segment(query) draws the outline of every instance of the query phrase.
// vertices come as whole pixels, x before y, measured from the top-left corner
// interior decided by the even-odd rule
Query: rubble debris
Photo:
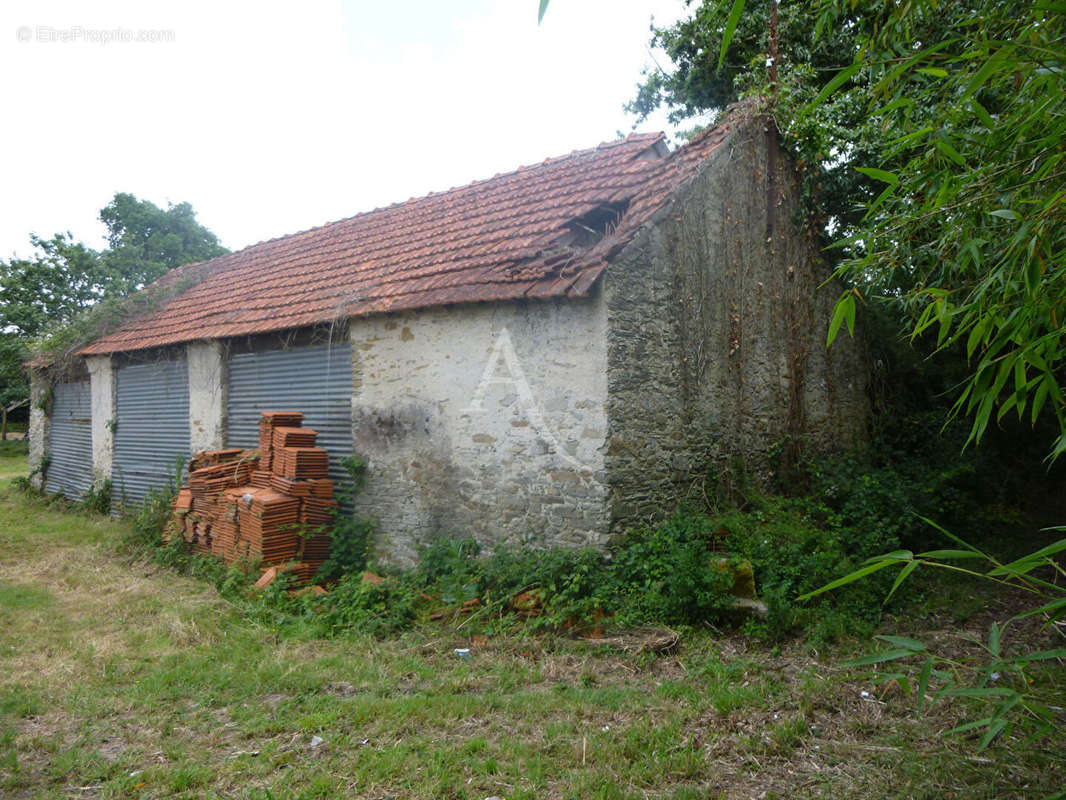
[[[188,481],[173,501],[173,527],[193,552],[214,556],[229,564],[241,560],[258,561],[265,571],[256,586],[265,589],[284,569],[292,585],[310,585],[319,568],[329,557],[334,516],[339,506],[333,495],[334,485],[328,478],[328,451],[315,446],[317,431],[302,427],[303,413],[287,411],[265,411],[259,423],[259,450],[223,449],[197,452],[188,463]]]
[[[271,567],[266,569],[253,586],[258,589],[263,589],[270,585],[276,578],[278,574],[278,571],[276,567]]]

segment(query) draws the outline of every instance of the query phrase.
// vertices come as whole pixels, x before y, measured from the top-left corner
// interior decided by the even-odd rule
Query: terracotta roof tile
[[[357,315],[455,303],[587,294],[608,262],[725,138],[729,126],[715,126],[669,156],[662,157],[662,134],[637,135],[552,159],[462,187],[411,200],[256,245],[209,261],[174,269],[160,281],[165,284],[188,277],[199,282],[156,309],[82,349],[83,354],[104,354],[209,338],[222,338],[301,327]],[[629,204],[612,231],[590,246],[567,245],[568,224],[610,203]]]

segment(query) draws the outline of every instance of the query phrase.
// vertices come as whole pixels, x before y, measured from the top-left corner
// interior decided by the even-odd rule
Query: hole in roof
[[[629,200],[619,202],[602,203],[582,215],[571,220],[564,225],[568,232],[562,238],[562,244],[570,247],[581,248],[589,248],[593,246],[616,228],[621,218],[629,206]]]

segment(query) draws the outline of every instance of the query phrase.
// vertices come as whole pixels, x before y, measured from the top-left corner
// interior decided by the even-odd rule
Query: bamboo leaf
[[[1018,661],[1029,661],[1059,659],[1066,659],[1066,648],[1055,649],[1026,654],[1018,657]]]
[[[808,112],[819,106],[825,99],[858,73],[861,67],[861,63],[853,63],[836,74],[823,88],[819,94],[810,105],[806,111]]]
[[[1031,296],[1036,296],[1040,290],[1042,274],[1040,262],[1036,259],[1030,258],[1026,269],[1025,276],[1026,289]]]
[[[936,142],[936,148],[959,166],[965,166],[966,162],[962,155],[948,142],[939,138]]]
[[[885,599],[886,604],[907,577],[916,569],[920,562],[916,561],[911,561],[905,565],[896,577],[890,590]],[[887,637],[878,637],[882,639]]]
[[[889,144],[894,145],[902,144],[913,140],[922,138],[935,131],[937,129],[932,126],[926,126],[915,131],[898,138],[890,142]]]
[[[1015,693],[1013,689],[1001,688],[950,688],[939,693],[944,696],[978,698],[1001,697],[1006,697]]]
[[[732,8],[728,17],[722,39],[718,64],[716,70],[720,71],[724,63],[727,50],[735,33],[736,28],[745,6],[745,0],[734,0]]]
[[[852,667],[863,666],[897,660],[915,655],[915,651],[903,648],[887,650],[857,659],[847,661],[842,663],[841,666],[848,667]]]
[[[864,220],[868,219],[872,216],[873,212],[881,206],[895,191],[895,186],[890,185],[883,190],[873,203],[869,206],[865,215],[864,216]]]
[[[967,358],[971,358],[979,345],[982,342],[985,330],[985,320],[982,319],[974,325],[967,340]]]
[[[1003,417],[1013,408],[1014,408],[1018,400],[1018,394],[1013,394],[1003,403],[1002,403],[996,416],[997,422],[1002,421]]]
[[[981,741],[978,749],[981,750],[986,748],[1003,730],[1007,724],[1007,720],[1003,718],[994,719],[991,723],[990,723],[984,736]]]
[[[876,117],[883,116],[894,110],[902,108],[909,108],[915,105],[913,100],[901,97],[896,99],[882,107],[870,113],[870,117]]]
[[[891,635],[879,635],[874,637],[897,647],[910,650],[913,652],[921,652],[927,649],[925,644],[915,639],[906,637]]]
[[[977,548],[955,535],[934,521],[919,514],[918,518],[938,531],[961,547],[983,558],[990,560],[988,556]]]
[[[902,562],[897,559],[886,559],[863,567],[847,575],[833,581],[819,588],[798,597],[797,600],[806,600],[840,587],[849,584],[875,572],[890,566],[896,565]]]
[[[973,721],[956,727],[946,732],[947,734],[960,733],[964,733],[987,726],[992,722],[992,717],[988,717]]]
[[[997,69],[999,65],[994,57],[986,61],[970,81],[959,100],[965,100],[977,91]]]
[[[855,170],[860,173],[864,174],[875,179],[889,184],[896,187],[899,183],[899,179],[895,174],[881,169],[868,167],[856,167]]]
[[[916,555],[917,558],[956,559],[979,559],[983,558],[982,554],[972,551],[947,549],[922,552]]]
[[[871,564],[875,564],[885,560],[897,562],[905,562],[910,561],[914,557],[912,552],[908,550],[898,550],[885,554],[872,557],[863,562],[863,565]]]
[[[919,714],[921,714],[925,706],[926,694],[933,668],[934,661],[932,655],[924,662],[919,674],[917,687],[918,707]]]
[[[855,296],[849,291],[837,301],[829,327],[826,346],[830,347],[838,334],[843,323],[847,320],[849,331],[853,336],[855,312]]]
[[[1055,542],[1014,561],[1007,563],[988,572],[989,576],[998,576],[1008,574],[1016,574],[1030,571],[1045,562],[1047,558],[1060,552],[1066,551],[1066,538]]]
[[[1015,614],[1014,619],[1019,620],[1028,617],[1036,617],[1037,614],[1047,614],[1049,619],[1053,621],[1065,614],[1066,614],[1066,597],[1062,597],[1040,606]]]
[[[989,129],[991,130],[996,128],[996,123],[987,110],[975,99],[971,99],[970,104],[979,120]]]
[[[990,215],[1005,219],[1015,220],[1019,219],[1018,215],[1011,209],[997,209],[989,212]]]

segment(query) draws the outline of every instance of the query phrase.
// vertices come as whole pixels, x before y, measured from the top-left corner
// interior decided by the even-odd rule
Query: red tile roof
[[[174,269],[160,281],[167,284],[188,277],[199,282],[159,307],[84,348],[82,354],[105,354],[210,338],[230,337],[301,327],[350,316],[465,302],[586,295],[608,262],[725,137],[728,126],[716,126],[665,158],[662,134],[634,135],[461,187],[415,199],[249,247],[209,261]],[[629,205],[613,231],[590,247],[565,246],[566,225],[608,203]]]

